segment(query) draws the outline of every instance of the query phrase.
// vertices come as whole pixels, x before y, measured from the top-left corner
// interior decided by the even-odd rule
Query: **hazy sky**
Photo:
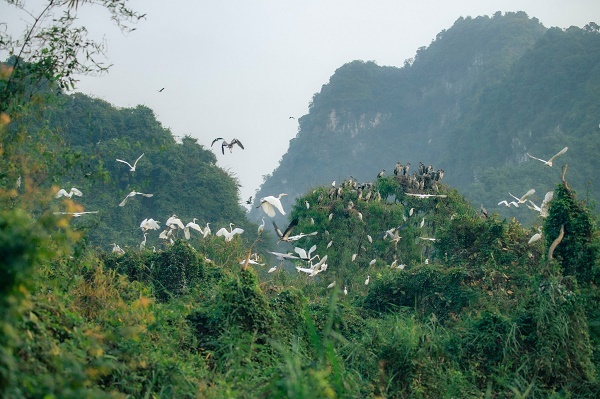
[[[492,15],[497,11],[524,11],[531,17],[536,17],[547,27],[583,26],[591,21],[600,23],[600,0],[426,0],[416,1],[388,0],[260,0],[212,1],[182,0],[170,2],[162,0],[130,0],[131,7],[148,15],[138,24],[135,31],[125,35],[96,7],[82,19],[93,36],[106,38],[108,63],[113,64],[108,74],[97,77],[81,77],[77,90],[122,107],[133,107],[141,103],[154,110],[158,120],[176,136],[191,135],[208,148],[214,137],[237,138],[245,145],[245,150],[235,147],[233,153],[220,154],[220,147],[213,147],[220,165],[240,180],[242,200],[254,194],[262,182],[262,176],[272,172],[287,149],[289,142],[298,132],[297,118],[307,113],[311,98],[340,66],[354,60],[374,61],[379,65],[402,66],[405,59],[413,57],[420,46],[428,46],[440,31],[450,28],[458,17]],[[15,23],[22,18],[10,12],[0,0],[0,22]]]

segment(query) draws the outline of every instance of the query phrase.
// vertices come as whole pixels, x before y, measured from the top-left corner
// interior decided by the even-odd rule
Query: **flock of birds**
[[[527,208],[539,213],[539,217],[546,218],[548,215],[550,201],[553,199],[553,191],[548,191],[545,195],[540,205],[535,204],[529,197],[536,193],[535,189],[530,189],[525,194],[520,197],[518,197],[509,192],[507,193],[514,200],[503,200],[497,203],[498,206],[503,205],[509,208],[513,207],[518,208],[522,205],[525,204]],[[526,152],[526,154],[529,158],[537,160],[543,163],[545,166],[552,167],[554,159],[567,152],[568,147],[565,147],[549,159],[547,160],[535,157]],[[531,244],[541,239],[541,231],[540,229],[531,237],[528,243]],[[487,210],[481,205],[481,211],[484,217],[488,217],[489,215]]]
[[[421,199],[434,198],[445,198],[447,195],[426,193],[424,191],[437,192],[439,182],[443,179],[444,173],[443,169],[434,170],[432,165],[426,166],[420,162],[417,170],[409,175],[410,163],[403,164],[398,162],[394,169],[394,174],[404,189],[406,195]],[[302,261],[302,266],[296,266],[297,271],[313,277],[327,270],[328,255],[321,256],[314,253],[317,247],[313,245],[308,251],[298,246],[294,247],[294,252],[285,253],[268,251],[280,261],[279,266],[286,260]],[[357,195],[358,201],[381,201],[381,196],[373,182],[360,183],[352,177],[339,185],[333,182],[327,194],[330,200],[341,198],[347,189]],[[165,227],[158,237],[172,244],[179,231],[183,231],[183,235],[187,240],[191,239],[191,232],[195,231],[204,238],[212,234],[209,221],[203,228],[196,223],[197,217],[185,224],[177,215],[172,215],[165,223]],[[532,188],[520,197],[508,193],[513,200],[502,200],[497,204],[509,207],[518,207],[523,204],[539,213],[542,218],[548,216],[548,204],[552,199],[553,191],[548,192],[539,206],[528,198],[536,192]],[[259,206],[267,217],[275,217],[278,211],[281,215],[287,215],[280,200],[288,194],[281,193],[277,196],[266,196],[260,199]],[[280,242],[294,243],[302,238],[317,235],[318,231],[291,235],[299,221],[294,218],[283,231],[272,221],[274,230]],[[151,218],[145,218],[139,227],[144,235],[138,249],[145,250],[148,231],[161,229],[159,222]],[[232,241],[236,235],[244,234],[244,230],[230,223],[228,228],[222,227],[214,235],[223,237],[226,242]],[[235,144],[244,150],[243,144],[235,138],[229,142],[219,137],[212,140],[211,147],[220,140],[223,155],[227,147],[231,153]],[[388,239],[397,246],[400,239],[399,227],[393,227],[383,232],[382,239]],[[68,191],[61,188],[56,194],[55,198],[79,196],[84,196],[79,189],[73,187]],[[539,161],[550,167],[555,159],[567,151],[567,146],[547,161],[526,153],[528,157]],[[131,191],[118,205],[122,207],[135,196],[152,197],[153,194]],[[115,161],[127,164],[130,172],[135,172],[138,163],[145,154],[141,154],[132,164],[119,158]],[[239,263],[263,265],[258,254],[251,254],[249,258]],[[362,222],[363,217],[350,200],[346,208],[351,214],[355,213]],[[77,217],[87,214],[99,213],[97,211],[85,212],[55,212],[55,214],[67,214]],[[265,215],[257,231],[259,238],[265,229]],[[126,252],[117,244],[113,242],[113,252],[121,254]],[[398,263],[395,258],[391,267],[403,270],[407,265]],[[528,241],[532,243],[541,238],[541,230]],[[418,237],[425,241],[435,241],[435,237]],[[268,274],[278,270],[278,265],[268,269]],[[385,169],[377,175],[377,180],[385,176]],[[317,201],[319,206],[324,199],[322,193]],[[332,289],[337,284],[335,280],[327,286]],[[481,211],[487,218],[487,212],[482,204]],[[344,286],[343,294],[348,295],[348,286]],[[374,265],[378,259],[371,259],[369,266]],[[368,285],[370,281],[370,274],[363,284]],[[419,225],[423,229],[425,221],[424,217]],[[308,210],[311,205],[307,200],[305,204]],[[367,236],[367,240],[372,243],[374,238]],[[409,216],[413,215],[414,208],[409,210]],[[245,203],[252,204],[252,196]],[[355,261],[357,254],[353,254],[351,261]],[[330,222],[334,215],[330,213],[328,218]],[[327,249],[331,247],[333,240],[327,244]]]

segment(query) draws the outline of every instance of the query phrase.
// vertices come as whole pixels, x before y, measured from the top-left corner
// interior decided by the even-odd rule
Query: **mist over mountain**
[[[447,30],[440,32],[429,46],[419,48],[414,59],[407,60],[402,68],[382,66],[370,61],[354,61],[341,66],[312,98],[308,114],[299,119],[299,130],[277,168],[265,180],[255,197],[255,202],[266,195],[290,194],[283,199],[289,205],[298,196],[317,186],[353,177],[359,181],[373,181],[382,169],[391,174],[397,162],[411,164],[410,174],[420,162],[445,171],[444,182],[459,189],[475,204],[481,204],[506,216],[514,216],[520,211],[495,205],[511,193],[521,195],[531,188],[537,189],[533,201],[539,202],[560,178],[562,164],[569,164],[568,175],[574,189],[586,192],[593,199],[600,199],[600,187],[593,184],[600,146],[599,108],[600,104],[600,36],[597,24],[591,23],[582,28],[547,28],[523,12],[503,14],[499,12],[490,17],[460,18]],[[547,159],[566,146],[570,149],[549,167],[526,155]],[[256,220],[259,210],[253,209],[249,218]]]

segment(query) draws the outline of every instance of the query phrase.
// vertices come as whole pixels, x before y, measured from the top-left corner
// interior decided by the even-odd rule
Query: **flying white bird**
[[[174,229],[178,227],[182,229],[186,228],[185,227],[180,219],[175,215],[173,215],[166,221],[165,225],[171,228],[172,229]]]
[[[289,194],[284,193],[280,193],[278,197],[270,196],[264,197],[260,199],[260,205],[256,208],[261,207],[268,216],[273,217],[276,215],[275,209],[279,210],[282,215],[287,215],[284,211],[280,200],[282,196],[286,196]]]
[[[245,231],[244,230],[240,228],[236,228],[234,229],[232,228],[233,224],[234,223],[230,223],[230,230],[232,231],[229,231],[224,227],[218,230],[216,234],[216,236],[222,236],[224,237],[226,242],[227,242],[231,241],[236,234],[241,234]]]
[[[146,218],[141,222],[140,227],[142,231],[151,230],[158,230],[160,227],[158,223],[160,223],[151,218],[150,219]]]
[[[278,260],[282,261],[286,259],[298,259],[298,257],[290,253],[282,253],[269,251],[269,253],[270,253],[276,256]]]
[[[263,266],[266,264],[264,263],[260,263],[252,259],[249,259],[248,262],[249,264],[260,265],[258,266]],[[244,259],[239,262],[241,264],[245,264],[246,260]]]
[[[559,156],[567,152],[568,148],[569,147],[564,147],[563,149],[553,156],[548,160],[547,161],[530,155],[529,153],[526,153],[526,155],[533,159],[535,159],[544,163],[544,165],[546,165],[552,167],[553,165],[553,160]]]
[[[80,196],[84,195],[83,194],[80,190],[74,187],[72,187],[68,193],[65,189],[61,189],[57,192],[56,197],[57,198],[64,196],[71,198],[72,198],[73,195]]]
[[[406,195],[412,196],[423,199],[426,198],[430,198],[434,197],[445,198],[448,196],[446,195],[427,194],[422,194],[406,193]]]
[[[144,153],[142,153],[136,160],[133,165],[133,166],[129,163],[126,161],[118,159],[116,159],[116,161],[121,162],[126,164],[130,167],[130,171],[134,172],[136,170],[136,166],[138,162],[144,155]]]
[[[532,206],[527,205],[528,208],[536,211],[540,212],[540,216],[545,219],[548,215],[549,207],[549,203],[553,198],[553,191],[550,191],[546,193],[546,194],[543,201],[542,202],[541,206],[537,206],[533,201],[529,200],[528,201]]]
[[[317,247],[315,243],[308,251],[308,252],[302,248],[298,247],[295,247],[294,251],[298,254],[301,260],[308,261],[312,260],[311,255],[316,249]]]
[[[148,198],[153,196],[155,194],[147,194],[139,192],[133,191],[132,190],[119,204],[119,206],[123,207],[127,202],[129,198],[131,198],[135,196],[136,195],[141,195]]]
[[[520,204],[525,203],[527,200],[527,198],[535,193],[535,189],[531,189],[525,193],[521,198],[519,198],[513,195],[509,192],[508,194],[512,197]]]
[[[201,234],[205,234],[204,233],[202,229],[196,222],[197,218],[193,218],[193,221],[186,224],[184,228],[184,232],[185,238],[189,240],[191,236],[190,232],[190,228],[197,231]]]
[[[514,201],[508,202],[507,200],[503,200],[499,202],[498,205],[502,205],[503,204],[508,208],[510,208],[512,204],[512,206],[519,207],[519,203]]]
[[[66,215],[71,215],[74,217],[79,217],[85,214],[94,214],[100,212],[98,211],[86,211],[84,212],[55,212],[52,214],[59,215],[59,214]]]

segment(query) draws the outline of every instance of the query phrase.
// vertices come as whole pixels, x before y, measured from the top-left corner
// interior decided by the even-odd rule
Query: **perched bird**
[[[310,203],[307,201],[305,201],[305,205],[307,210],[310,209]]]
[[[241,234],[245,231],[244,230],[240,228],[236,228],[234,229],[232,228],[233,224],[234,223],[230,223],[230,231],[229,231],[224,227],[218,230],[216,234],[216,236],[222,236],[224,237],[226,242],[227,242],[231,241],[236,234]]]
[[[371,236],[367,234],[367,238],[370,243],[374,242],[373,241],[372,237]]]
[[[327,286],[328,289],[330,289],[334,287],[335,287],[336,283],[335,279],[334,281]]]
[[[265,227],[265,221],[263,216],[262,218],[262,224],[258,226],[257,233],[259,237],[263,232]]]
[[[256,207],[261,207],[268,216],[273,217],[276,215],[275,209],[279,210],[282,215],[286,215],[285,211],[284,211],[280,200],[282,196],[287,196],[287,193],[279,193],[278,197],[270,196],[264,197],[260,199],[260,204]]]
[[[139,246],[140,251],[142,251],[145,247],[147,239],[147,234],[148,233],[144,232],[143,239]]]
[[[295,226],[297,226],[299,220],[297,219],[293,219],[283,233],[280,229],[279,229],[274,221],[272,223],[274,227],[276,233],[279,238],[280,241],[289,242],[289,238],[291,233]]]
[[[542,237],[540,233],[536,233],[529,239],[528,244],[531,244],[537,241]]]
[[[379,172],[377,176],[378,179],[384,177],[385,173],[385,169],[381,169],[383,170]]]
[[[326,247],[328,249],[332,246],[333,242],[333,240],[332,240],[330,241],[329,241]]]
[[[151,197],[155,194],[147,194],[139,192],[133,191],[132,190],[119,204],[119,206],[123,207],[127,202],[129,198],[131,198],[135,196],[136,195],[141,195],[145,197]]]
[[[65,196],[70,198],[74,195],[78,196],[82,196],[83,194],[81,191],[74,187],[72,187],[68,193],[65,189],[60,189],[57,193],[55,197],[58,198]]]
[[[425,218],[424,216],[420,224],[420,228],[423,228],[425,223]]]
[[[552,167],[553,165],[553,160],[559,156],[567,152],[568,148],[569,147],[564,147],[563,149],[553,156],[548,160],[547,161],[530,155],[529,153],[526,153],[526,155],[533,159],[535,159],[544,163],[544,165],[546,165]]]
[[[375,264],[377,260],[376,259],[372,259],[369,263],[369,266],[371,266]]]
[[[22,179],[21,176],[19,176],[16,182],[16,188],[18,189],[20,188],[22,183]]]
[[[268,273],[271,273],[277,270],[277,266],[273,266],[275,267],[271,267],[268,271]]]
[[[428,237],[419,237],[420,239],[425,240],[432,241],[436,241],[436,238]]]
[[[126,161],[118,159],[116,159],[116,161],[121,162],[126,164],[130,167],[130,171],[133,172],[136,170],[136,166],[138,162],[144,155],[144,153],[142,153],[136,160],[133,165],[133,166],[129,163]]]
[[[347,295],[348,293],[347,287],[345,285],[344,290],[344,295]]]
[[[482,204],[480,207],[480,210],[482,214],[485,218],[488,218],[489,214],[486,208],[482,207],[484,206]]]
[[[355,252],[352,256],[352,261],[354,262],[357,256],[357,255]]]
[[[211,230],[209,226],[210,224],[210,222],[207,222],[204,230],[203,237],[204,238],[211,234]]]
[[[368,275],[367,279],[366,279],[364,284],[367,285],[369,284],[370,280],[370,276]]]
[[[125,252],[120,246],[115,243],[112,243],[113,247],[112,252],[119,254],[125,254]]]
[[[282,261],[286,259],[298,259],[298,257],[290,253],[282,253],[269,251],[269,253],[270,253],[276,256],[278,260]]]

